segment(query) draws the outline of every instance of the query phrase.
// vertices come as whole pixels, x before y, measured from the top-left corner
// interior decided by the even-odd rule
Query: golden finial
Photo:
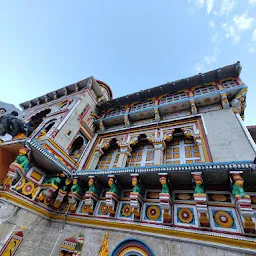
[[[109,256],[108,249],[108,238],[109,236],[107,232],[106,233],[104,237],[104,239],[101,246],[99,251],[98,256]]]

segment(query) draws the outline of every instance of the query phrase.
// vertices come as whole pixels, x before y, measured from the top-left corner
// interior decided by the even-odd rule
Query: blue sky
[[[18,104],[92,75],[96,78],[104,81],[110,85],[115,97],[121,96],[135,91],[152,87],[166,82],[183,78],[240,61],[243,67],[241,78],[249,87],[245,117],[246,125],[256,124],[255,103],[256,89],[255,85],[256,57],[256,0],[170,0],[164,1],[136,0],[122,1],[118,0],[84,1],[20,1],[0,1],[0,69],[1,101]]]

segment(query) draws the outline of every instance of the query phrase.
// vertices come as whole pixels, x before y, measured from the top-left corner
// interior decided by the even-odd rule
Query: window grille
[[[171,102],[176,101],[187,98],[187,94],[185,93],[172,93],[174,94],[169,94],[161,99],[160,102],[160,104],[163,104]]]
[[[153,165],[154,155],[154,149],[152,145],[150,144],[146,144],[144,145],[140,145],[134,148],[131,154],[128,165],[129,167],[138,166],[151,166]]]
[[[222,83],[223,88],[228,89],[229,88],[236,87],[237,86],[235,82],[232,80],[228,80],[223,82]]]
[[[189,164],[200,163],[201,161],[200,155],[199,148],[192,140],[184,139],[181,140],[173,140],[167,147],[164,154],[164,164]]]
[[[113,148],[108,150],[107,150],[101,158],[96,169],[105,169],[116,168],[117,166],[118,161],[120,153],[120,150],[117,148]]]
[[[124,114],[126,110],[124,108],[122,109],[116,109],[108,113],[106,117],[115,116],[119,115]]]
[[[195,96],[205,94],[218,90],[216,86],[204,86],[206,87],[202,87],[195,90],[194,93]]]
[[[150,107],[154,105],[154,102],[152,101],[143,101],[141,102],[140,102],[134,105],[131,109],[131,111],[139,110],[142,109]]]

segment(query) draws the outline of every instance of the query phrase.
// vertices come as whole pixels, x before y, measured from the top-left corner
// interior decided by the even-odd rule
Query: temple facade
[[[8,256],[19,255],[55,256],[59,255],[108,256],[227,255],[256,255],[256,168],[255,164],[256,150],[255,142],[243,122],[246,103],[247,87],[240,78],[241,66],[238,62],[219,69],[172,82],[114,99],[110,88],[106,83],[91,77],[21,104],[23,121],[34,129],[30,135],[19,134],[8,141],[2,142],[0,146],[0,255]]]

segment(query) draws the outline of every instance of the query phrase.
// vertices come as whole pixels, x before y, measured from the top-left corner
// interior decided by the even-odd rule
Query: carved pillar
[[[243,224],[243,228],[245,233],[255,233],[255,221],[254,214],[251,203],[251,199],[249,195],[246,194],[243,187],[244,181],[242,177],[241,176],[242,172],[230,172],[231,176],[231,179],[233,183],[232,188],[232,193],[235,199],[236,203],[236,209],[238,210],[240,217],[241,221]]]
[[[164,141],[162,140],[158,141],[153,141],[152,143],[154,147],[154,165],[161,165],[163,164],[164,156],[164,150],[166,147],[166,145]]]
[[[205,191],[203,185],[203,183],[202,172],[194,172],[190,173],[192,174],[193,181],[195,185],[194,195],[194,199],[196,203],[196,206],[199,219],[199,224],[201,228],[210,228],[209,217],[208,209],[207,205],[207,201]]]
[[[166,146],[163,138],[163,134],[158,131],[154,131],[146,133],[147,139],[154,147],[154,159],[153,164],[156,165],[162,165],[163,163],[163,152]]]
[[[224,93],[219,94],[221,95],[221,101],[223,109],[226,109],[230,107],[229,101],[228,100],[227,95],[228,94]]]
[[[160,115],[158,107],[154,107],[155,119],[156,122],[160,122]]]
[[[101,148],[97,148],[93,156],[88,168],[89,170],[93,170],[96,169],[97,166],[100,158],[104,153]]]
[[[130,123],[129,118],[127,113],[125,116],[124,114],[124,123],[126,128],[130,127]]]
[[[129,156],[130,156],[132,150],[130,146],[126,143],[120,142],[121,143],[118,143],[119,148],[120,146],[120,154],[118,160],[117,167],[125,167]]]
[[[195,129],[195,126],[194,128],[190,127],[188,128],[181,128],[182,132],[183,131],[186,138],[191,139],[193,138],[195,145],[198,146],[201,160],[203,162],[205,162],[204,150],[203,149],[201,138],[199,131],[200,130]]]
[[[105,132],[105,129],[104,124],[102,120],[100,120],[99,123],[99,128],[101,132]]]
[[[171,222],[171,218],[172,214],[171,209],[172,208],[171,201],[171,197],[169,193],[169,188],[167,183],[168,179],[168,174],[166,173],[159,173],[160,181],[160,182],[162,186],[162,190],[159,194],[160,205],[163,211],[163,217],[164,223],[168,223]]]

